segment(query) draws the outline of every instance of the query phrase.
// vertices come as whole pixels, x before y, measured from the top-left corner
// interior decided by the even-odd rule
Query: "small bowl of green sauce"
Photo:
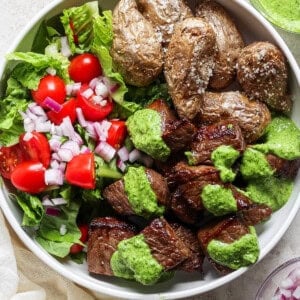
[[[293,300],[300,299],[300,256],[289,260],[284,263],[275,269],[266,279],[263,283],[258,292],[256,296],[255,300],[263,300],[267,299],[278,300]]]
[[[285,30],[296,33],[300,34],[300,0],[250,0],[253,6],[266,18],[275,25]]]

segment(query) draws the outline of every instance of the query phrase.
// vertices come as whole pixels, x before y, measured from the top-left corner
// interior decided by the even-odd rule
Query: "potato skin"
[[[236,64],[239,53],[244,46],[244,42],[241,35],[232,19],[225,9],[219,4],[213,1],[204,1],[197,6],[196,11],[196,16],[201,17],[211,25],[216,35],[216,39],[217,51],[215,59],[215,66],[213,71],[213,75],[210,80],[209,85],[212,89],[220,90],[227,87],[234,81],[236,74]]]
[[[168,44],[174,31],[174,27],[176,23],[193,16],[191,9],[187,6],[183,0],[174,0],[170,1],[162,0],[136,0],[138,5],[139,10],[147,20],[149,20],[155,29],[162,43],[163,47],[166,47]]]
[[[121,0],[115,8],[113,14],[113,26],[114,38],[111,53],[116,70],[123,75],[123,77],[126,83],[136,86],[147,86],[161,73],[163,64],[162,53],[162,47],[156,36],[154,29],[150,22],[146,20],[138,10],[135,0]]]
[[[276,46],[268,42],[254,42],[243,49],[238,59],[237,76],[239,82],[246,95],[251,99],[259,100],[264,102],[271,108],[277,111],[284,112],[289,112],[292,107],[292,100],[286,95],[287,87],[287,68],[283,54]]]
[[[244,137],[247,143],[252,143],[262,136],[267,126],[271,120],[271,115],[266,105],[259,101],[250,100],[238,91],[233,92],[225,92],[221,93],[205,92],[203,99],[203,104],[200,109],[199,118],[200,122],[210,124],[224,120],[229,120],[237,122],[241,129]]]
[[[175,26],[175,30],[168,47],[165,60],[165,67],[164,71],[170,94],[172,98],[175,107],[180,118],[186,118],[190,120],[194,119],[202,105],[202,99],[210,78],[214,64],[215,46],[215,34],[210,25],[201,19],[193,17],[180,22]]]

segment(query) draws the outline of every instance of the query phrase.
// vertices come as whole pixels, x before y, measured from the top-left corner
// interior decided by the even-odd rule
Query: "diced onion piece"
[[[141,159],[142,155],[142,153],[137,149],[132,150],[129,154],[129,161],[132,163]]]
[[[60,140],[52,137],[49,141],[49,145],[51,150],[54,151],[58,151],[62,143]]]
[[[291,290],[281,289],[280,287],[280,294],[288,298],[291,297],[292,293],[292,291]]]
[[[59,166],[60,164],[57,160],[53,159],[50,161],[50,167],[53,169],[59,169]]]
[[[28,141],[32,139],[33,135],[31,132],[26,132],[24,136],[23,135],[23,140],[26,141]]]
[[[48,195],[47,195],[43,197],[42,200],[42,204],[43,206],[52,207],[54,206],[54,204],[50,199]]]
[[[80,150],[80,153],[84,154],[85,153],[91,153],[92,152],[87,146],[83,145]]]
[[[46,72],[50,75],[55,76],[57,72],[56,73],[56,69],[49,67],[46,69]]]
[[[125,162],[120,159],[119,161],[118,159],[117,166],[123,173],[126,171],[126,167],[127,167],[125,163]]]
[[[67,149],[71,151],[73,155],[74,156],[79,154],[80,153],[80,149],[79,144],[74,141],[70,140],[65,142],[61,145],[60,149]]]
[[[61,236],[62,234],[62,236],[66,234],[67,232],[67,228],[65,224],[61,224],[59,231]]]
[[[109,90],[107,86],[102,82],[101,81],[97,83],[95,89],[95,93],[97,96],[101,96],[103,99],[107,98],[109,94]]]
[[[97,147],[96,146],[95,152],[100,156],[107,162],[111,161],[115,155],[116,153],[116,151],[112,146],[105,142],[100,142]]]
[[[62,185],[63,183],[63,173],[58,169],[47,169],[45,172],[45,181],[46,185]]]
[[[98,104],[101,105],[99,104],[103,101],[103,97],[101,96],[94,95],[96,96],[92,96],[94,97],[92,98],[94,103],[97,104]]]
[[[52,125],[50,121],[44,122],[40,122],[36,121],[35,124],[35,130],[39,132],[50,132],[51,130]]]
[[[300,299],[300,286],[299,286],[293,291],[292,296],[296,299]]]
[[[73,158],[73,154],[71,150],[67,149],[59,149],[57,153],[59,158],[60,158],[61,161],[68,162]]]
[[[102,77],[96,77],[92,79],[89,83],[89,87],[94,90],[95,90],[97,84],[101,82],[102,82]]]
[[[105,120],[101,122],[94,122],[94,128],[99,140],[102,141],[106,141],[108,136],[108,130],[109,130],[111,126],[111,122]]]
[[[77,107],[79,108],[76,108],[77,119],[79,123],[83,128],[87,127],[87,123],[88,124],[85,118],[81,108]]]
[[[67,204],[67,202],[64,198],[60,197],[56,198],[52,198],[51,201],[52,201],[54,205],[59,206],[59,205],[63,205]]]
[[[80,94],[85,98],[88,99],[94,94],[94,91],[90,88],[87,89]]]
[[[66,36],[62,36],[64,37],[61,37],[61,54],[66,57],[68,57],[72,55],[72,52],[69,45],[68,40]]]
[[[60,112],[62,108],[62,105],[60,104],[52,98],[47,96],[44,100],[43,103],[44,107],[45,106],[56,113]]]
[[[124,146],[123,147],[119,149],[117,153],[121,161],[122,160],[124,162],[128,160],[129,158],[129,153],[128,149]]]
[[[68,96],[76,96],[79,91],[81,87],[81,83],[79,82],[78,82],[71,84],[67,84],[66,87],[66,92]]]
[[[55,207],[47,207],[46,210],[45,214],[46,213],[48,215],[52,216],[56,216],[60,215],[60,211],[61,212],[59,208]]]
[[[294,285],[294,283],[292,279],[288,277],[287,278],[283,280],[280,284],[280,288],[287,289],[289,289],[293,287]]]
[[[31,112],[37,116],[42,116],[46,118],[47,120],[47,116],[43,108],[42,107],[34,103],[31,103],[28,107]],[[36,105],[33,105],[31,104],[35,104]]]

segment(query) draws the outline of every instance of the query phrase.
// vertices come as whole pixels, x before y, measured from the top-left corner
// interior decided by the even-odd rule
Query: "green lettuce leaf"
[[[18,143],[19,136],[24,130],[23,125],[23,121],[19,111],[25,111],[29,103],[28,98],[28,93],[27,89],[22,86],[17,80],[12,77],[8,79],[7,84],[6,94],[5,98],[0,101],[0,146],[9,146]]]
[[[121,103],[127,91],[127,88],[121,75],[113,70],[113,63],[112,58],[109,51],[112,45],[113,40],[112,11],[103,11],[102,15],[95,18],[94,21],[94,38],[91,49],[93,53],[97,56],[100,62],[105,76],[111,79],[112,82],[118,84],[118,88],[112,96],[117,103]]]
[[[44,208],[39,198],[35,196],[25,193],[20,192],[15,195],[14,195],[19,205],[20,206],[24,213],[22,222],[22,226],[34,226],[39,225],[44,215]]]
[[[114,107],[113,111],[110,116],[112,118],[126,119],[136,112],[138,110],[143,108],[142,106],[134,102],[123,101],[122,103],[116,103],[116,105]]]
[[[48,68],[52,68],[56,70],[58,75],[68,83],[70,80],[68,70],[69,63],[68,59],[59,53],[55,53],[52,55],[43,54],[31,52],[15,52],[7,55],[7,60],[14,60],[24,62],[21,65],[16,67],[12,74],[13,77],[18,79],[18,81],[22,83],[23,86],[29,89],[37,89],[40,79],[45,75]]]
[[[68,8],[63,11],[63,15],[61,17],[61,21],[64,27],[65,33],[67,37],[72,53],[81,53],[86,52],[90,50],[90,46],[94,37],[93,25],[93,21],[95,17],[99,15],[98,1],[91,1],[93,2],[88,2],[81,6]]]
[[[37,236],[35,239],[47,252],[55,256],[62,258],[66,257],[69,254],[71,246],[73,245],[73,243],[67,242],[57,242],[46,239],[40,236]]]
[[[158,99],[162,99],[166,101],[170,106],[172,105],[172,101],[171,97],[168,92],[168,88],[166,83],[161,81],[162,80],[157,80],[157,81],[146,87],[139,87],[129,86],[128,88],[128,92],[125,96],[125,100],[128,101],[137,103],[144,107],[150,104],[155,100]]]
[[[56,216],[45,215],[41,221],[40,226],[37,232],[37,236],[39,236],[47,240],[56,242],[81,243],[80,241],[81,233],[76,223],[76,219],[78,214],[79,209],[79,205],[73,202],[68,206],[60,206],[61,211],[60,215]],[[63,236],[60,231],[61,226],[65,226],[66,232]]]

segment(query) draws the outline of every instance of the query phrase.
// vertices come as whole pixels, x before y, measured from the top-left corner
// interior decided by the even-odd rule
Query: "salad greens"
[[[34,39],[31,51],[27,52],[15,52],[7,55],[7,60],[12,61],[13,67],[7,81],[6,93],[0,103],[0,146],[8,146],[17,144],[21,135],[24,131],[24,112],[28,110],[32,102],[31,91],[37,89],[42,78],[48,74],[54,74],[63,79],[66,84],[74,84],[69,74],[70,60],[64,52],[65,42],[67,41],[71,56],[88,52],[94,54],[100,61],[103,74],[114,88],[111,95],[115,102],[114,109],[110,116],[112,118],[126,119],[134,113],[147,105],[157,98],[163,98],[170,100],[165,83],[160,80],[146,88],[127,87],[121,75],[115,71],[110,51],[113,40],[112,11],[100,11],[96,0],[80,6],[65,9],[61,15],[42,22]],[[102,188],[116,179],[122,178],[122,174],[118,168],[116,158],[107,164],[100,156],[95,155],[95,171],[96,185],[94,189],[87,189],[66,185],[49,189],[39,195],[34,195],[19,191],[15,193],[14,198],[24,213],[22,225],[36,229],[36,240],[50,253],[59,257],[64,257],[70,254],[70,247],[75,243],[82,245],[80,241],[80,231],[76,224],[82,219],[87,223],[86,215],[93,216],[94,210],[99,212],[99,204],[102,199]],[[90,151],[95,151],[96,144],[87,131],[81,124],[77,123],[73,127]],[[53,199],[62,199],[65,203],[59,206],[59,212],[56,216],[46,214],[47,209],[41,201],[42,197]],[[82,261],[81,257],[75,255],[71,257],[77,261]],[[61,137],[60,142],[63,143],[67,141],[68,137]],[[51,140],[51,133],[46,133],[47,139]],[[86,209],[90,210],[81,217]]]

